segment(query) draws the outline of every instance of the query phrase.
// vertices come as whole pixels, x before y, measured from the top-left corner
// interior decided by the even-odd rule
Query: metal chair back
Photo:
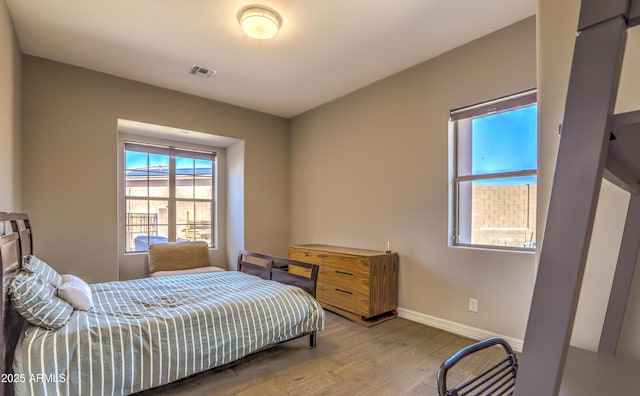
[[[437,379],[439,396],[509,396],[513,395],[518,366],[518,362],[515,354],[510,345],[504,339],[497,337],[493,337],[476,343],[462,349],[443,363],[437,373]],[[497,363],[460,384],[452,387],[447,384],[447,375],[452,368],[463,360],[478,352],[497,345],[501,346],[505,353],[505,357]]]

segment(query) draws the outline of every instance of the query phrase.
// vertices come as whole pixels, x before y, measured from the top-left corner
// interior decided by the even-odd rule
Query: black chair
[[[518,365],[517,358],[510,345],[503,338],[493,337],[476,343],[462,349],[444,362],[439,369],[437,375],[437,379],[439,396],[461,396],[465,395],[482,396],[504,395],[506,396],[513,395]],[[447,375],[450,369],[463,360],[473,354],[496,345],[502,346],[506,355],[505,358],[486,370],[475,375],[461,384],[450,388],[447,384]]]

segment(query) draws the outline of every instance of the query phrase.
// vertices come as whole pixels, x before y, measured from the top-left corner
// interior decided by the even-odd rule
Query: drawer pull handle
[[[354,275],[351,273],[340,271],[336,270],[335,272],[338,274],[352,276]]]
[[[336,288],[335,290],[343,293],[349,294],[353,294],[352,292],[343,290],[341,289]]]
[[[318,257],[321,258],[325,258],[329,257],[329,255],[323,254],[319,254]]]

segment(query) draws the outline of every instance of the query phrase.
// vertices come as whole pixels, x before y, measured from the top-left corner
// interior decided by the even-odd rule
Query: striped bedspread
[[[324,325],[324,312],[316,300],[300,289],[238,272],[231,271],[95,284],[91,285],[94,307],[86,312],[75,310],[69,323],[59,331],[49,331],[33,326],[28,326],[18,347],[14,364],[16,395],[125,395],[174,381],[198,372],[234,361],[270,344],[289,339],[308,331],[321,330]]]

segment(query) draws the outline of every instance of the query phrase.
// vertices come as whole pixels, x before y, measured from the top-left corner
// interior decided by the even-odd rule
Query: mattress
[[[57,331],[49,331],[36,326],[27,326],[16,351],[14,366],[16,395],[125,395],[168,383],[195,373],[229,363],[269,345],[290,339],[311,331],[322,330],[324,326],[324,313],[318,302],[307,293],[298,288],[235,271],[229,271],[95,284],[91,285],[94,307],[88,311],[74,311],[68,325]]]

